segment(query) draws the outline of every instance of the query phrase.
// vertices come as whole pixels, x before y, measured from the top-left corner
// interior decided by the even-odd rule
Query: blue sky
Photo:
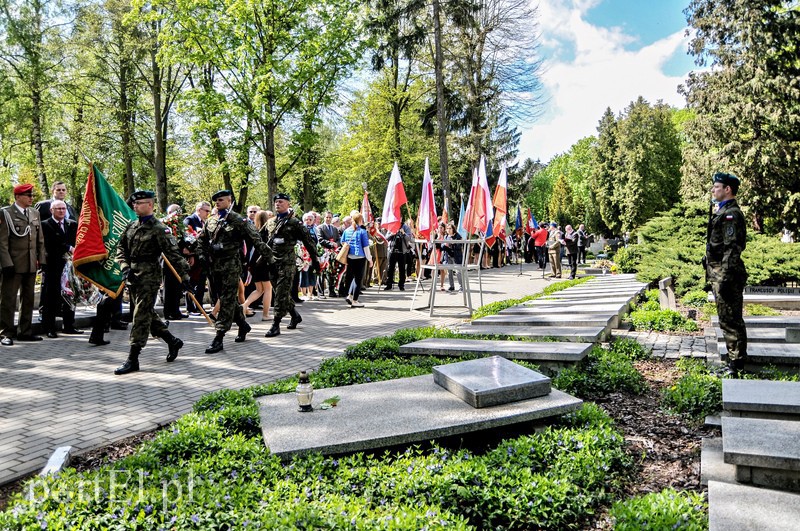
[[[684,100],[677,92],[677,88],[695,67],[692,58],[687,53],[686,21],[683,12],[689,0],[531,0],[538,8],[538,22],[542,45],[540,50],[545,64],[542,80],[545,101],[542,114],[534,123],[521,125],[520,156],[548,161],[555,155],[565,152],[579,139],[596,133],[597,124],[607,106],[617,113],[640,95],[652,103],[660,100],[677,107],[684,106]]]

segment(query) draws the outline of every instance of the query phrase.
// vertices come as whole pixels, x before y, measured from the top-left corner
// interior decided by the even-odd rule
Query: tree
[[[716,170],[732,171],[742,177],[740,196],[756,230],[776,230],[782,221],[796,230],[800,221],[797,206],[800,199],[800,64],[798,60],[800,37],[800,7],[795,0],[692,0],[685,11],[689,23],[695,31],[689,48],[699,65],[710,65],[710,70],[691,74],[683,90],[690,109],[696,113],[695,119],[686,124],[686,133],[689,140],[684,167],[683,195],[687,198],[699,196],[708,188],[710,176]]]
[[[611,233],[619,234],[621,230],[620,213],[615,194],[618,170],[621,166],[617,121],[611,109],[607,108],[599,122],[597,148],[595,152],[595,162],[591,179],[593,191],[601,218]]]
[[[574,219],[574,208],[572,190],[564,174],[560,174],[554,184],[550,201],[548,207],[549,217],[563,227]]]

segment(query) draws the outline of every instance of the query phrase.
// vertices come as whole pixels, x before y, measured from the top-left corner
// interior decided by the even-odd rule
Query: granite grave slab
[[[794,421],[730,417],[722,417],[723,450],[725,463],[736,465],[736,481],[772,488],[778,488],[783,490],[800,491],[800,423]]]
[[[758,327],[760,328],[747,329],[747,335],[748,345],[755,343],[786,343],[786,328],[774,328]],[[716,337],[717,341],[724,341],[723,331],[719,328],[715,328]]]
[[[551,381],[548,377],[499,356],[493,356],[484,358],[437,366],[433,367],[434,382],[475,408],[490,407],[547,395],[551,389]]]
[[[745,316],[744,319],[747,330],[749,331],[756,328],[785,328],[789,326],[800,326],[800,316]],[[719,327],[718,317],[714,315],[711,319],[711,322],[714,327]]]
[[[595,345],[588,343],[541,342],[519,341],[436,338],[428,338],[419,341],[400,346],[400,354],[407,355],[419,355],[450,356],[455,357],[467,355],[498,355],[508,359],[517,359],[536,362],[576,363],[582,360]]]
[[[478,327],[493,326],[546,327],[552,326],[571,327],[613,327],[618,321],[618,314],[610,312],[599,313],[565,312],[549,312],[543,311],[533,311],[522,315],[512,314],[500,314],[487,316],[471,321],[471,326]]]
[[[712,438],[707,437],[702,439],[701,454],[701,485],[708,485],[709,481],[721,481],[729,483],[736,483],[736,466],[724,462],[723,445],[723,439],[718,437]]]
[[[730,416],[791,420],[800,420],[800,382],[756,380],[722,379],[722,390],[723,408],[730,413]]]
[[[747,346],[748,360],[745,369],[755,371],[766,365],[775,365],[783,370],[797,373],[800,368],[800,344],[787,343],[781,344],[754,343]],[[722,359],[727,359],[727,348],[724,342],[717,342],[718,352]]]
[[[780,491],[714,481],[710,481],[708,485],[709,513],[709,531],[796,531],[800,520],[800,495]]]
[[[608,326],[549,326],[545,324],[538,326],[508,326],[487,324],[482,326],[474,326],[466,325],[455,329],[459,333],[465,335],[493,335],[503,337],[516,337],[539,338],[557,342],[596,343],[604,340],[609,334]]]
[[[431,374],[416,377],[316,390],[313,399],[315,410],[310,413],[298,413],[295,393],[258,397],[261,424],[265,442],[270,451],[284,459],[300,453],[318,452],[328,455],[380,449],[391,446],[416,443],[512,425],[538,422],[574,411],[581,407],[581,400],[554,389],[546,396],[486,408],[476,409],[435,383]],[[318,409],[321,402],[335,396],[341,398],[337,406],[326,410]]]

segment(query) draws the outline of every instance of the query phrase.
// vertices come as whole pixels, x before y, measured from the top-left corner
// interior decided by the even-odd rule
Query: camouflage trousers
[[[144,281],[135,285],[129,284],[130,295],[133,308],[133,320],[130,335],[130,345],[144,348],[150,336],[160,337],[167,329],[166,325],[156,313],[154,308],[161,278],[150,280],[150,282]]]
[[[219,301],[219,310],[215,324],[215,329],[219,332],[227,332],[231,327],[233,322],[240,323],[245,321],[243,311],[238,299],[238,294],[241,271],[241,266],[238,260],[231,259],[227,262],[223,262],[211,272],[211,279],[213,284],[216,288]]]
[[[291,297],[292,293],[293,279],[297,269],[293,262],[286,264],[276,263],[273,267],[271,273],[271,278],[273,285],[274,309],[274,315],[275,319],[281,319],[286,315],[294,312],[295,304]]]
[[[747,335],[743,315],[743,297],[744,281],[723,282],[711,281],[711,283],[717,310],[720,329],[722,330],[728,352],[729,360],[734,361],[747,359]]]

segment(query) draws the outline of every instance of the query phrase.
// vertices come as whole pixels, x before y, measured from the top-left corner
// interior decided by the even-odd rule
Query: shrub
[[[632,360],[624,353],[610,351],[600,347],[595,347],[579,365],[562,370],[552,382],[554,386],[560,390],[583,397],[590,397],[602,395],[616,391],[625,391],[637,394],[642,393],[646,388],[645,380],[633,365]]]
[[[660,310],[656,310],[636,309],[629,316],[630,321],[637,330],[666,331],[698,331],[698,326],[696,322],[685,317],[677,311],[668,309]]]
[[[615,353],[621,354],[634,361],[647,359],[650,357],[652,350],[647,349],[637,341],[635,339],[625,338],[619,338],[612,342],[610,350]]]
[[[714,375],[699,361],[687,358],[678,361],[677,366],[685,371],[684,375],[674,384],[663,391],[663,404],[669,409],[674,412],[687,415],[697,421],[702,420],[705,416],[717,413],[722,409],[722,382],[720,378]]]
[[[620,247],[614,257],[614,261],[616,265],[621,273],[635,273],[641,260],[641,252],[639,247],[635,245],[630,245],[627,247]]]
[[[746,304],[744,308],[744,314],[748,316],[778,316],[782,314],[780,312],[770,307],[760,304]]]
[[[705,290],[701,289],[694,289],[689,291],[685,294],[681,300],[682,304],[686,306],[697,308],[701,308],[708,303],[708,294]]]
[[[695,531],[700,531],[708,529],[708,519],[707,514],[708,504],[704,494],[691,491],[675,491],[672,487],[657,493],[652,493],[617,502],[611,507],[610,514],[614,520],[614,529],[621,531],[638,531],[643,529],[658,530],[670,530],[677,529]]]

